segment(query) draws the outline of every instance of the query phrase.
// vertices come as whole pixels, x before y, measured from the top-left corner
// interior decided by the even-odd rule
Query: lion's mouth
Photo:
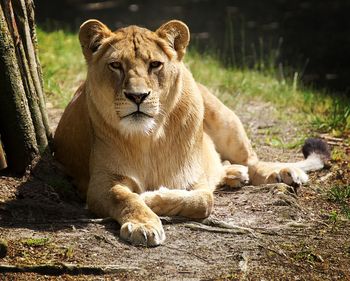
[[[136,119],[147,117],[149,118],[153,118],[154,117],[144,112],[138,110],[136,111],[135,111],[122,117],[123,118],[132,117]]]

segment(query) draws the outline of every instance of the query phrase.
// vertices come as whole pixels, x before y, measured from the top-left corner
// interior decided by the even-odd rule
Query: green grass
[[[77,35],[63,30],[59,30],[52,32],[46,32],[42,29],[38,27],[37,31],[39,51],[39,56],[43,72],[44,84],[44,90],[50,102],[55,106],[63,108],[67,105],[78,86],[85,78],[85,73],[86,69],[84,59],[82,55]]]
[[[315,251],[307,248],[306,248],[295,254],[294,259],[298,261],[308,262],[309,263],[313,264],[316,262],[323,262],[323,258],[319,255],[314,252]]]
[[[268,62],[266,67],[262,67],[263,63],[259,60],[259,67],[251,69],[244,67],[225,67],[215,56],[208,54],[202,54],[191,48],[186,55],[186,63],[190,68],[196,80],[206,85],[219,95],[222,101],[234,108],[239,100],[244,101],[252,99],[264,100],[273,103],[282,112],[286,109],[291,110],[296,113],[295,118],[307,118],[306,122],[313,125],[315,129],[325,132],[330,132],[336,135],[340,135],[350,130],[350,102],[342,100],[323,93],[304,88],[298,85],[298,74],[296,73],[289,78],[281,78],[278,70],[271,67],[272,63]],[[52,32],[46,32],[42,29],[38,28],[39,55],[44,75],[44,88],[50,102],[55,106],[64,108],[85,76],[86,67],[79,44],[77,35],[63,30],[59,30]]]
[[[340,206],[341,212],[346,218],[350,220],[350,185],[346,186],[336,186],[331,188],[328,193],[328,199],[333,202],[336,203]],[[334,211],[332,217],[331,215],[331,219],[337,215],[336,211]]]
[[[332,201],[339,202],[343,202],[350,198],[350,186],[346,186],[344,187],[333,187],[329,192],[329,197]]]
[[[27,246],[34,247],[43,246],[49,243],[49,238],[29,238],[21,241],[22,243],[23,244]]]
[[[304,119],[307,114],[308,121],[316,129],[323,132],[330,132],[336,135],[340,135],[350,129],[350,100],[332,96],[322,92],[302,87],[298,85],[298,75],[296,74],[291,78],[282,80],[278,79],[278,72],[270,67],[264,70],[257,70],[245,68],[231,68],[225,67],[211,55],[202,55],[195,51],[189,51],[187,58],[187,62],[196,80],[209,86],[210,88],[219,90],[222,100],[232,106],[235,104],[235,98],[239,97],[245,99],[259,99],[271,102],[280,110],[293,108],[298,113],[302,113]]]
[[[323,131],[331,131],[333,135],[337,136],[342,134],[345,130],[349,129],[350,115],[350,106],[348,102],[343,102],[339,99],[335,99],[330,107],[328,114],[315,116],[314,121],[313,119],[313,124],[318,130]]]

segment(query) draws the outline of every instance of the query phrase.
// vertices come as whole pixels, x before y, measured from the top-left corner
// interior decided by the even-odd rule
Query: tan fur
[[[218,185],[241,186],[249,181],[248,173],[253,184],[283,180],[291,184],[289,174],[299,172],[290,166],[260,162],[254,152],[238,117],[203,86],[196,83],[182,61],[189,39],[188,27],[180,21],[170,21],[154,32],[133,25],[113,32],[97,20],[89,20],[81,26],[79,37],[88,67],[86,82],[81,86],[63,114],[55,135],[55,158],[65,166],[67,173],[73,177],[81,193],[86,196],[88,207],[98,215],[114,217],[121,225],[120,237],[132,243],[153,246],[161,244],[166,238],[158,215],[179,215],[191,218],[203,218],[209,215],[213,206],[213,192]],[[131,115],[138,109],[147,115]],[[222,166],[219,152],[222,160],[229,160]],[[151,62],[161,62],[160,66]],[[143,102],[137,105],[143,97]]]

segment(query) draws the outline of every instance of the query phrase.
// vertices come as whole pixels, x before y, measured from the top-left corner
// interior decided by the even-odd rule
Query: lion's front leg
[[[198,219],[205,218],[209,216],[212,210],[213,206],[213,191],[203,185],[201,187],[195,186],[193,190],[167,189],[169,188],[162,187],[158,190],[145,192],[140,195],[146,204],[157,214],[163,216],[181,216],[189,218]]]
[[[165,239],[165,234],[160,219],[144,202],[139,195],[131,191],[132,189],[125,180],[112,184],[107,183],[103,180],[99,180],[93,177],[90,183],[87,195],[87,202],[89,209],[99,215],[112,217],[121,224],[120,235],[121,238],[135,245],[152,246],[156,246],[162,244]]]

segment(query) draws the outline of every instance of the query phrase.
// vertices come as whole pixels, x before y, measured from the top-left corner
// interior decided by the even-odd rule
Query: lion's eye
[[[159,68],[164,64],[162,62],[158,61],[154,61],[150,63],[150,67],[151,69],[155,69]]]
[[[122,64],[119,62],[111,62],[110,64],[109,62],[109,67],[113,70],[122,70]]]

